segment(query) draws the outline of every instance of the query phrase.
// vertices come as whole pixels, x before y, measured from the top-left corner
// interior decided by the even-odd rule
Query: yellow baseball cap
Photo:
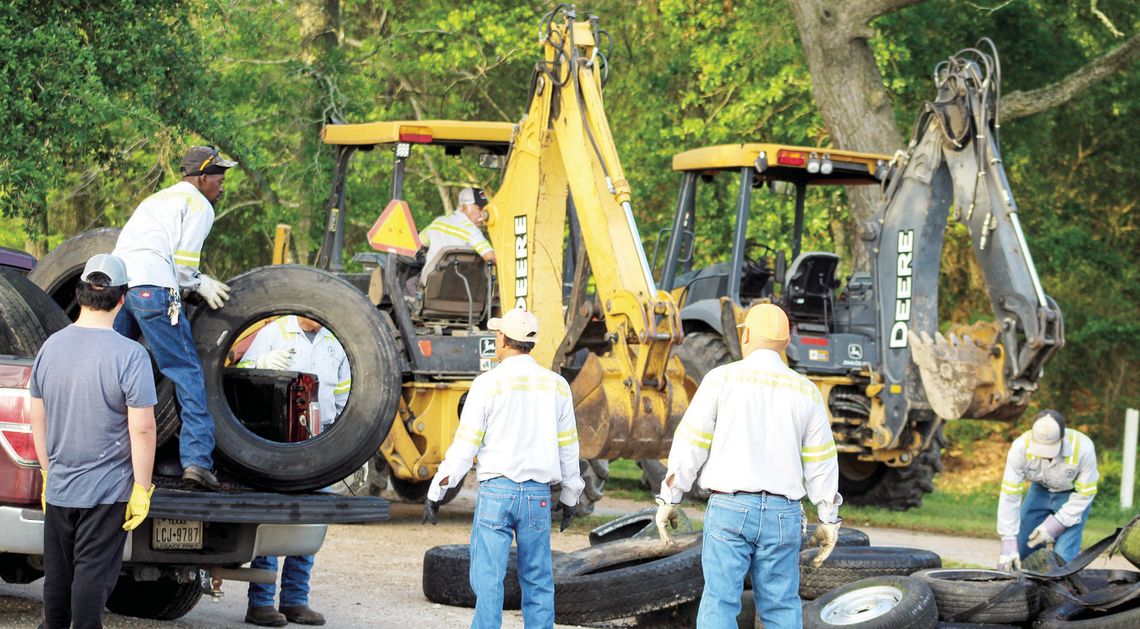
[[[779,307],[773,304],[760,304],[750,308],[746,315],[744,322],[736,327],[741,328],[748,328],[751,333],[768,340],[777,341],[786,341],[789,337],[789,321],[785,312]]]
[[[519,342],[537,342],[538,324],[537,318],[531,313],[521,308],[516,308],[508,311],[500,318],[493,318],[489,320],[487,326],[489,330],[502,332],[507,337]]]

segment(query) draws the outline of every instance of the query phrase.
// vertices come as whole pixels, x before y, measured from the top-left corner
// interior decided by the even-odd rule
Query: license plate
[[[152,529],[152,548],[156,550],[185,549],[203,549],[203,526],[201,521],[196,521],[176,519],[164,519],[158,518],[153,520]]]

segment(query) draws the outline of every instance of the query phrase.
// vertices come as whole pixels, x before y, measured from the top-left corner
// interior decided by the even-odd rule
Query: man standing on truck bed
[[[157,397],[149,358],[143,346],[114,332],[113,323],[124,302],[128,276],[121,259],[101,253],[88,261],[75,291],[81,312],[75,323],[49,337],[37,355],[29,385],[32,430],[38,460],[45,476],[43,628],[101,628],[104,606],[118,579],[127,532],[137,527],[149,512],[156,429],[153,408]]]
[[[666,476],[660,489],[656,521],[663,540],[672,541],[666,527],[684,493],[690,490],[700,470],[700,486],[711,492],[704,524],[702,563],[705,585],[698,611],[697,626],[713,629],[736,627],[745,575],[751,573],[757,612],[767,629],[802,628],[802,609],[798,591],[802,517],[801,499],[805,494],[817,509],[819,521],[810,543],[822,546],[813,562],[818,567],[834,549],[840,527],[837,454],[823,397],[815,384],[783,363],[780,354],[789,341],[789,321],[783,310],[771,303],[751,307],[746,316],[741,340],[744,359],[713,369],[704,377],[675,433]]]
[[[523,309],[513,309],[488,322],[488,329],[496,331],[496,356],[501,364],[473,380],[465,402],[455,438],[431,483],[425,505],[423,522],[435,523],[442,493],[465,476],[477,455],[479,487],[470,546],[470,583],[477,597],[473,629],[501,627],[504,583],[512,537],[518,542],[518,577],[522,592],[522,613],[526,627],[554,627],[554,588],[550,543],[550,484],[561,482],[562,531],[569,525],[584,485],[578,464],[579,446],[570,388],[562,377],[542,367],[529,355],[539,337],[537,317]]]
[[[181,410],[180,455],[184,478],[208,490],[218,490],[219,484],[213,473],[214,423],[207,410],[204,377],[188,321],[182,314],[180,290],[196,292],[215,310],[222,307],[229,294],[229,286],[199,271],[201,249],[214,221],[213,203],[222,196],[225,171],[238,163],[220,157],[219,150],[211,146],[194,146],[186,153],[179,166],[184,180],[145,198],[122,229],[114,253],[123,260],[131,279],[125,305],[115,322],[115,329],[128,338],[137,339],[141,333],[149,345],[159,370],[174,383]]]

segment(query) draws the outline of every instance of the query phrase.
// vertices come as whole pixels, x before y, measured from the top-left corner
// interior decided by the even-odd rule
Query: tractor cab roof
[[[516,124],[507,122],[436,120],[414,120],[410,121],[388,121],[353,124],[328,123],[322,130],[322,139],[325,144],[348,146],[368,146],[398,143],[437,144],[456,151],[469,146],[479,147],[495,153],[506,153],[510,146]]]
[[[683,152],[673,156],[673,171],[695,172],[714,176],[718,171],[737,171],[743,167],[755,167],[762,178],[766,180],[801,182],[811,185],[852,185],[879,184],[891,156],[831,149],[760,143],[748,143],[704,147]]]

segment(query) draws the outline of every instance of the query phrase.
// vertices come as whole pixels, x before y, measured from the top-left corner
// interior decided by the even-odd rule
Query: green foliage
[[[177,180],[175,165],[188,144],[212,142],[242,163],[229,176],[203,260],[208,271],[224,277],[269,262],[275,224],[291,223],[301,261],[311,261],[321,240],[333,157],[318,136],[328,116],[351,122],[421,118],[519,120],[540,49],[539,20],[553,6],[545,1],[392,2],[377,0],[194,3],[120,0],[100,4],[19,0],[0,6],[0,115],[7,141],[0,162],[0,245],[52,245],[77,232],[100,225],[120,225],[144,196]],[[1004,164],[1021,209],[1021,218],[1045,287],[1065,312],[1068,345],[1053,358],[1034,404],[1058,407],[1095,434],[1113,435],[1124,407],[1140,405],[1140,386],[1129,376],[1140,364],[1140,330],[1135,305],[1140,297],[1140,237],[1136,228],[1137,169],[1131,163],[1140,76],[1132,69],[1087,91],[1064,107],[1003,125]],[[672,154],[704,145],[759,141],[827,147],[831,141],[812,100],[811,79],[787,4],[710,0],[613,1],[578,4],[579,16],[594,10],[615,41],[605,94],[608,117],[633,191],[634,211],[650,252],[657,232],[670,223],[680,177],[669,168]],[[999,3],[929,0],[877,19],[871,45],[905,136],[923,101],[933,97],[931,78],[935,63],[988,35],[1002,52],[1004,90],[1033,89],[1058,79],[1120,43],[1084,3],[1038,0]],[[472,154],[457,158],[422,150],[410,161],[406,195],[420,226],[442,211],[462,184],[498,185],[496,173],[476,168]],[[391,155],[382,150],[356,155],[347,186],[347,255],[366,249],[364,234],[390,197]],[[968,321],[989,315],[989,303],[961,228],[948,234],[941,295],[943,320]],[[701,191],[696,263],[717,262],[730,235],[736,182],[724,177]],[[842,190],[820,190],[809,196],[805,248],[841,251],[853,237]],[[787,250],[791,232],[791,200],[756,190],[748,237]],[[1120,0],[1104,0],[1097,6],[1128,34],[1140,23],[1140,6]]]

